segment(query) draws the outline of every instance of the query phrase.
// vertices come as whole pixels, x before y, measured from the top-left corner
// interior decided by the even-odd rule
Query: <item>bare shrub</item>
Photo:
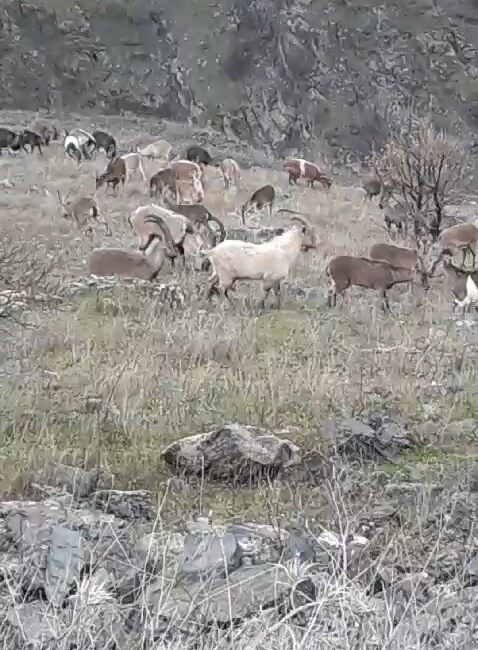
[[[457,141],[443,131],[437,130],[428,119],[421,119],[410,113],[407,120],[395,126],[384,148],[373,156],[373,166],[380,179],[391,184],[393,197],[397,203],[404,207],[412,221],[415,235],[418,242],[428,234],[435,241],[440,234],[445,208],[459,196],[464,184],[465,176],[469,168],[469,158],[467,153]],[[404,226],[407,234],[409,218]]]

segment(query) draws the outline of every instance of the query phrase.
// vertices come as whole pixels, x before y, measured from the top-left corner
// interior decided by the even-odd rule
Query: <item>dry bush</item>
[[[433,240],[437,239],[441,230],[445,208],[460,196],[469,167],[469,158],[461,144],[443,131],[439,131],[426,119],[421,119],[409,114],[406,127],[402,124],[395,127],[387,143],[381,152],[374,155],[373,165],[379,178],[393,186],[392,196],[401,205],[405,207],[412,221],[415,235],[418,243],[424,236],[430,235]],[[404,225],[408,232],[408,222]]]

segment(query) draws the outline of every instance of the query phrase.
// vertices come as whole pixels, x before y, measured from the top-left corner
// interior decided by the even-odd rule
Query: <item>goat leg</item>
[[[390,312],[390,307],[388,299],[386,292],[386,289],[383,289],[381,293],[382,297],[382,308],[385,313]]]

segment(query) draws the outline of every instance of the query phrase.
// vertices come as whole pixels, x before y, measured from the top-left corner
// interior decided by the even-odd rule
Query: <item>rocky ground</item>
[[[378,295],[353,290],[342,308],[326,308],[326,260],[337,252],[364,253],[385,234],[377,207],[366,205],[352,178],[338,178],[329,192],[288,187],[285,175],[258,159],[243,175],[243,189],[225,193],[215,169],[208,171],[206,205],[223,219],[232,237],[264,239],[288,220],[261,216],[244,231],[237,216],[242,201],[262,182],[273,182],[280,194],[279,205],[307,210],[318,231],[319,251],[304,257],[285,287],[283,309],[258,312],[259,287],[250,282],[238,288],[237,306],[203,300],[205,274],[162,271],[154,287],[132,282],[92,281],[85,277],[84,260],[92,245],[79,239],[60,216],[56,192],[94,191],[94,173],[106,164],[103,158],[80,166],[65,160],[61,147],[50,146],[43,155],[3,155],[0,161],[2,258],[0,269],[1,384],[0,479],[0,625],[5,647],[71,650],[197,647],[284,648],[471,649],[477,647],[477,455],[476,324],[474,318],[453,319],[444,279],[437,277],[428,293],[397,288],[389,292],[393,315],[382,315]],[[138,179],[115,198],[101,190],[97,196],[114,229],[111,239],[98,234],[96,244],[135,246],[126,218],[130,210],[148,199],[145,185]],[[126,151],[158,134],[156,122],[123,117],[94,123],[112,130]],[[176,150],[188,143],[189,131],[171,124],[168,134]],[[251,152],[219,140],[214,149],[251,158]],[[26,123],[31,116],[20,112],[3,114],[3,123]],[[90,128],[94,120],[71,115],[62,126],[77,124]],[[449,211],[473,219],[472,204]]]

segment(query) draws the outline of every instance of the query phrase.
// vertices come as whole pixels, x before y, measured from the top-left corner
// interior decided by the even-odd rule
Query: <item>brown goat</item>
[[[155,233],[151,237],[147,249],[142,252],[136,252],[115,248],[107,248],[95,249],[88,258],[88,268],[90,273],[99,276],[120,276],[152,281],[156,278],[163,265],[166,258],[166,251],[159,235]],[[163,235],[168,249],[171,244],[169,229],[163,228]],[[157,219],[156,224],[162,229],[161,220]]]
[[[275,198],[275,191],[273,185],[265,185],[254,192],[248,201],[246,201],[242,207],[241,216],[242,214],[242,223],[245,224],[245,219],[246,211],[253,207],[257,210],[262,210],[265,206],[269,206],[269,215],[272,216],[272,211]]]
[[[423,261],[416,249],[410,249],[389,244],[383,243],[377,243],[372,246],[370,250],[369,256],[371,260],[388,262],[387,263],[393,266],[413,269],[419,264],[423,266]]]
[[[455,250],[461,250],[463,255],[462,266],[465,265],[467,254],[470,253],[473,260],[473,267],[475,266],[476,254],[476,248],[478,241],[478,229],[473,223],[465,223],[452,226],[442,231],[439,240],[442,251],[440,257],[447,253],[453,256]]]
[[[152,176],[150,180],[150,197],[156,197],[159,195],[163,195],[164,190],[169,189],[171,192],[176,193],[176,175],[173,169],[169,168],[161,170]]]
[[[190,221],[192,225],[196,227],[200,225],[210,229],[209,222],[213,222],[218,225],[220,232],[220,236],[219,241],[223,241],[226,237],[226,233],[224,225],[220,219],[215,216],[202,204],[175,204],[166,197],[163,200],[167,208],[186,217]]]
[[[108,164],[104,173],[96,177],[96,187],[97,189],[105,183],[108,185],[112,185],[114,191],[116,191],[119,184],[121,182],[124,188],[126,177],[126,165],[124,159],[120,157],[114,157]]]
[[[108,223],[104,216],[100,214],[97,201],[93,196],[80,196],[71,201],[65,202],[58,190],[58,197],[63,210],[63,217],[68,220],[74,222],[78,229],[88,235],[91,235],[93,231],[92,224],[99,225],[100,223],[104,225],[106,235],[111,235],[111,231]]]
[[[375,261],[365,258],[349,256],[337,256],[330,261],[327,268],[327,274],[329,278],[328,306],[336,305],[337,293],[343,294],[348,287],[353,286],[379,290],[382,297],[382,308],[386,311],[391,311],[386,292],[396,284],[403,283],[415,282],[418,274],[425,289],[429,288],[427,277],[417,266],[413,269],[393,266],[383,261]]]

